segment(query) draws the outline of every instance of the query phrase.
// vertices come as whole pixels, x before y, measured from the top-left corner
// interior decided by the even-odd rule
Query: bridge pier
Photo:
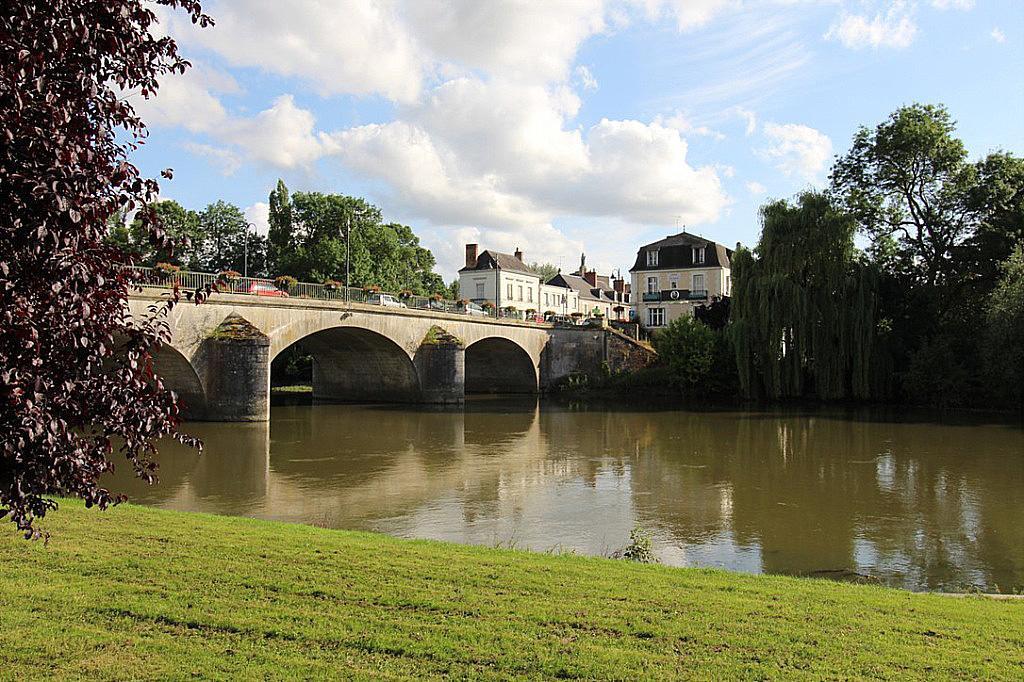
[[[270,412],[270,339],[238,314],[231,314],[203,341],[194,360],[197,372],[202,381],[205,394],[205,404],[200,414],[191,414],[192,418],[208,421],[268,421]]]
[[[462,404],[465,400],[465,349],[463,343],[458,338],[437,326],[433,326],[428,332],[414,358],[414,362],[420,383],[420,398],[422,402],[436,404]]]

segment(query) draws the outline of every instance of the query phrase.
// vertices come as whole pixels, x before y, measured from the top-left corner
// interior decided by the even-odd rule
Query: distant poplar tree
[[[288,256],[295,251],[296,245],[292,217],[292,206],[288,189],[283,180],[279,179],[275,189],[269,194],[269,229],[267,239],[267,254],[268,268],[275,274],[286,274],[289,267]]]

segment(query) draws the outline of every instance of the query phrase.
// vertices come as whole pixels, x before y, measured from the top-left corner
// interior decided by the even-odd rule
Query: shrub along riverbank
[[[340,677],[465,676],[487,677],[714,678],[756,677],[1017,678],[1024,674],[1024,603],[938,596],[814,580],[671,568],[576,556],[558,556],[446,544],[243,519],[163,511],[126,505],[101,514],[68,500],[42,524],[53,534],[47,546],[8,534],[0,537],[0,678],[21,679],[56,676],[114,678],[336,676]]]

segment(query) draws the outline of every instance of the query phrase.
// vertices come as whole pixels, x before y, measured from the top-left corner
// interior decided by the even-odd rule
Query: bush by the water
[[[735,395],[737,383],[734,352],[728,337],[723,331],[717,331],[689,316],[683,316],[673,321],[665,328],[654,334],[652,340],[665,368],[664,378],[670,386],[684,393],[688,393],[699,390],[702,395]]]

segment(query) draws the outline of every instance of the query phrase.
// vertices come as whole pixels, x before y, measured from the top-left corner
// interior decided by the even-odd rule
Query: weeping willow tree
[[[754,253],[741,248],[732,259],[733,292],[731,333],[733,337],[742,392],[749,398],[767,397],[773,399],[814,395],[822,399],[869,398],[872,392],[872,356],[876,341],[876,307],[878,283],[875,269],[858,259],[853,240],[856,224],[852,218],[835,210],[825,195],[809,191],[798,196],[794,205],[782,199],[761,208],[762,234]]]

